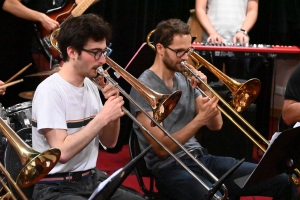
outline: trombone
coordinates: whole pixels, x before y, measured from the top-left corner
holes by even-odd
[[[164,129],[160,124],[171,112],[176,105],[179,100],[181,96],[181,91],[176,91],[169,95],[156,93],[156,92],[145,86],[129,73],[108,57],[106,57],[106,62],[109,66],[109,68],[112,68],[119,74],[137,90],[148,102],[152,106],[153,110],[153,117],[134,101],[129,94],[128,94],[119,86],[117,82],[104,72],[104,70],[101,65],[97,69],[97,73],[108,80],[115,87],[133,104],[139,108],[151,121],[151,126],[156,126],[159,128],[174,142],[193,160],[215,181],[214,188],[210,188],[200,179],[178,158],[164,145],[149,132],[126,108],[122,107],[123,112],[127,115],[143,130],[156,142],[166,151],[192,176],[206,189],[208,190],[208,196],[212,196],[217,200],[226,200],[228,196],[228,192],[226,186],[223,184],[221,184],[225,177],[226,177],[235,170],[238,166],[242,164],[243,160],[242,160],[234,166],[220,179],[218,179],[201,163],[197,159],[193,157],[191,153]],[[99,90],[103,90],[96,78],[91,78],[91,81],[97,86]],[[215,194],[216,190],[221,187],[223,191],[223,197],[219,197],[219,196]],[[57,44],[53,44],[55,49],[56,49],[60,52],[59,48]]]
[[[198,80],[218,98],[226,107],[252,131],[262,140],[265,144],[270,145],[269,141],[264,138],[261,134],[237,112],[242,111],[249,107],[259,94],[260,90],[260,81],[254,78],[249,80],[242,84],[238,82],[233,80],[218,69],[207,61],[194,51],[190,51],[189,55],[193,61],[197,63],[198,68],[202,66],[206,67],[206,68],[220,79],[230,90],[234,96],[232,104],[236,108],[234,109],[216,92],[206,83],[191,69],[187,66],[185,61],[180,63],[183,69],[182,73],[188,80],[190,76],[194,76]],[[258,142],[240,125],[224,110],[219,106],[219,110],[236,126],[254,143],[264,152],[266,151],[265,147],[264,147]],[[147,43],[149,47],[156,51],[155,47],[150,41],[151,36],[156,30],[152,30],[147,36]],[[292,178],[295,185],[299,186],[300,184],[299,180],[293,176]],[[207,97],[209,96],[202,91],[198,85],[197,89],[205,96]],[[300,172],[297,168],[293,171],[300,177]]]
[[[129,101],[140,109],[151,121],[151,125],[155,125],[159,128],[171,139],[189,156],[217,183],[219,180],[218,187],[210,188],[189,169],[183,162],[172,153],[169,149],[151,134],[150,131],[145,128],[126,108],[122,107],[123,112],[129,116],[132,120],[166,151],[192,176],[206,189],[210,192],[207,192],[216,199],[219,200],[221,199],[224,200],[228,198],[228,192],[226,187],[223,183],[221,186],[221,181],[216,177],[201,163],[195,158],[191,154],[191,153],[163,128],[160,123],[164,118],[160,118],[157,120],[154,118],[157,116],[154,109],[153,117],[134,101],[131,96],[124,91],[118,84],[117,82],[108,75],[104,73],[104,70],[101,65],[97,70],[98,74],[103,77],[115,86]],[[170,98],[164,101],[150,99],[149,96],[154,96],[149,92],[153,91],[141,83],[134,77],[112,60],[108,57],[106,57],[106,62],[109,66],[109,68],[112,68],[134,87],[137,91],[141,93],[146,100],[152,105],[151,101],[152,102],[160,102],[157,107],[158,107],[160,111],[166,109],[168,110],[168,114],[170,113],[177,103],[179,99],[175,102]],[[216,190],[219,186],[222,187],[224,194],[222,198],[215,194]],[[95,77],[94,79],[91,79],[97,86],[100,91],[102,88],[99,84]],[[231,172],[237,168],[243,161],[232,168]],[[166,115],[163,116],[166,117]]]
[[[34,184],[42,178],[49,173],[59,160],[61,153],[59,149],[53,148],[41,153],[37,152],[28,145],[7,125],[0,116],[0,129],[12,146],[16,151],[18,155],[21,160],[22,165],[25,165],[19,174],[16,180],[17,185],[23,188]]]
[[[0,162],[0,169],[4,175],[8,180],[20,196],[21,199],[23,200],[27,200],[27,198],[23,192],[18,186],[16,183],[5,168]],[[2,197],[1,195],[0,199],[10,199],[17,200],[16,196],[13,194],[4,181],[0,178],[0,182],[2,186],[6,191],[6,192]]]

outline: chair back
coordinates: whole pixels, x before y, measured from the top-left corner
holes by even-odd
[[[135,173],[140,187],[143,192],[148,199],[162,199],[164,198],[160,197],[159,193],[155,191],[155,185],[154,178],[150,170],[147,168],[145,160],[144,159],[140,161],[135,168]],[[141,150],[139,145],[137,136],[133,129],[132,131],[131,129],[129,140],[129,147],[131,159],[135,158],[135,157],[141,153]],[[147,188],[143,178],[149,178],[149,189]]]

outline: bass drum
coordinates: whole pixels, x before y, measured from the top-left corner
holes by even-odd
[[[16,151],[8,141],[6,147],[6,148],[4,156],[4,165],[6,169],[14,180],[16,180],[20,172],[23,168],[20,158],[17,153]],[[17,134],[25,143],[31,147],[32,145],[32,129],[33,128],[29,127],[28,128],[24,128],[18,131]],[[33,191],[34,185],[33,185],[26,188],[21,188],[26,197],[30,199]],[[8,185],[10,189],[16,197],[17,199],[21,199],[20,197],[14,188],[9,182]]]
[[[3,163],[4,163],[4,155],[7,142],[7,140],[5,136],[3,134],[0,128],[0,162]],[[8,120],[6,111],[4,107],[3,108],[1,102],[0,105],[0,116],[4,121],[6,123],[9,125],[9,120]]]

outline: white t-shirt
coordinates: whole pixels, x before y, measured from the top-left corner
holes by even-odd
[[[41,130],[46,128],[61,129],[65,129],[69,135],[77,132],[80,130],[99,113],[103,106],[101,100],[97,87],[87,77],[84,81],[84,86],[80,88],[73,86],[62,78],[59,74],[55,73],[40,84],[36,90],[32,104],[32,118],[33,122],[32,133],[32,144],[34,149],[40,152],[43,152],[50,149],[49,145]],[[83,171],[96,167],[96,163],[98,155],[99,145],[99,139],[98,136],[92,140],[88,146],[87,146],[65,164],[58,163],[51,171],[49,174],[68,172]]]
[[[223,37],[224,41],[226,44],[231,43],[233,38],[236,33],[237,30],[240,29],[245,19],[246,15],[248,0],[208,0],[207,7],[207,15],[212,25],[219,35]],[[208,36],[206,32],[204,30],[202,40],[205,43],[207,40]]]

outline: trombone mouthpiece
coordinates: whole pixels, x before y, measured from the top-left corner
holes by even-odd
[[[186,61],[181,61],[181,65],[182,67],[186,67]]]

